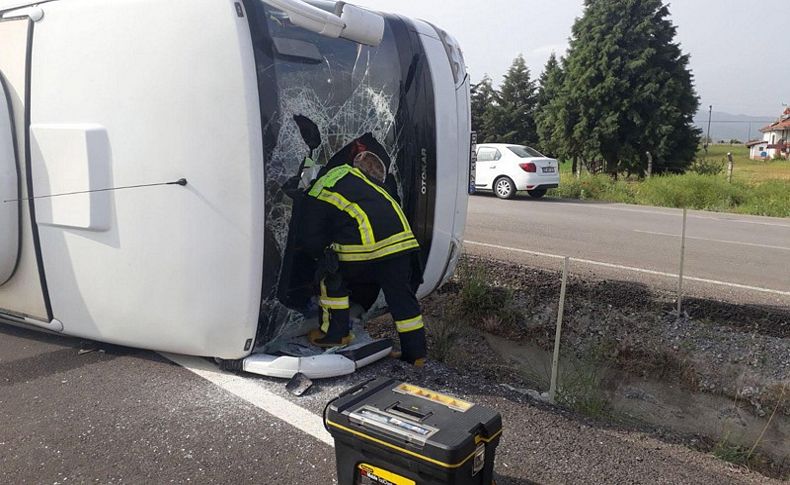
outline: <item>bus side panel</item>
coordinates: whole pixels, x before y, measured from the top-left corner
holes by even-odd
[[[19,159],[19,174],[20,180],[18,197],[22,199],[29,197],[25,177],[28,162],[25,158],[25,139],[27,131],[25,117],[27,56],[30,21],[26,19],[0,21],[0,68],[11,103],[17,146],[16,152]],[[33,232],[28,202],[13,203],[9,202],[15,210],[21,204],[21,215],[18,226],[14,230],[20,229],[22,234],[18,263],[12,278],[0,287],[0,312],[5,311],[43,321],[48,321],[47,309],[44,299],[33,237]],[[0,231],[7,231],[7,227],[0,227]]]
[[[454,221],[456,214],[458,175],[458,150],[468,146],[469,141],[459,139],[459,125],[455,84],[448,59],[441,41],[420,31],[420,37],[429,64],[434,87],[436,118],[436,146],[437,154],[435,211],[433,230],[433,241],[424,272],[424,281],[419,290],[418,296],[423,297],[436,289],[442,281],[452,252],[452,243],[454,239]],[[419,21],[415,21],[415,26],[435,35],[431,28]]]
[[[54,316],[61,321],[67,334],[149,349],[232,359],[246,356],[255,337],[261,294],[263,247],[263,166],[259,105],[249,28],[230,0],[115,0],[76,0],[41,4],[46,15],[35,27],[32,62],[32,137],[33,179],[37,195],[186,180],[187,186],[170,185],[127,189],[36,200],[43,256]]]
[[[469,198],[471,151],[471,129],[470,83],[468,75],[462,85],[456,89],[458,131],[457,156],[456,160],[457,174],[457,187],[455,207],[455,214],[453,228],[453,248],[443,277],[445,282],[453,275],[462,252],[462,248],[466,226]]]

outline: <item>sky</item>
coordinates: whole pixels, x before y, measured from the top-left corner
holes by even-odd
[[[713,105],[713,111],[776,118],[790,101],[790,0],[762,0],[755,2],[744,0],[676,0],[669,3],[672,21],[678,29],[677,39],[683,51],[691,56],[690,64],[701,101],[701,112]],[[472,81],[476,82],[488,73],[497,85],[515,57],[522,53],[535,78],[539,76],[551,52],[561,55],[566,51],[574,20],[583,13],[583,0],[352,0],[350,2],[376,10],[396,13],[429,21],[452,34],[461,44]]]

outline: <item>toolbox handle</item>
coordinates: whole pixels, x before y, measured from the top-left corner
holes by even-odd
[[[329,432],[329,427],[327,423],[327,415],[328,409],[332,402],[336,401],[336,400],[348,395],[353,394],[360,390],[366,386],[376,378],[370,378],[344,391],[331,400],[325,405],[323,413],[323,420],[324,428]]]
[[[341,398],[350,394],[353,394],[366,386],[376,378],[370,378],[344,391],[335,398],[337,399]]]

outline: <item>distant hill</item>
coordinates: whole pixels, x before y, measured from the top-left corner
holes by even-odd
[[[712,111],[710,131],[711,137],[714,141],[736,139],[742,142],[748,141],[749,138],[754,139],[762,137],[759,129],[776,120],[778,116],[755,116],[739,115],[723,112]],[[707,132],[708,122],[708,112],[699,111],[694,120],[695,125],[702,129],[703,138]]]

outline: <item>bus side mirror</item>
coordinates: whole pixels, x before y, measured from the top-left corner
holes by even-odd
[[[381,42],[383,38],[385,27],[384,19],[381,15],[344,2],[338,2],[336,9],[337,14],[344,23],[345,27],[340,37],[363,44],[373,46],[378,46]]]
[[[342,38],[362,44],[373,46],[378,46],[383,38],[385,27],[385,20],[380,14],[343,2],[337,2],[334,13],[326,11],[309,4],[303,0],[263,0],[266,4],[270,5],[287,13],[290,19],[295,25],[331,38]]]

